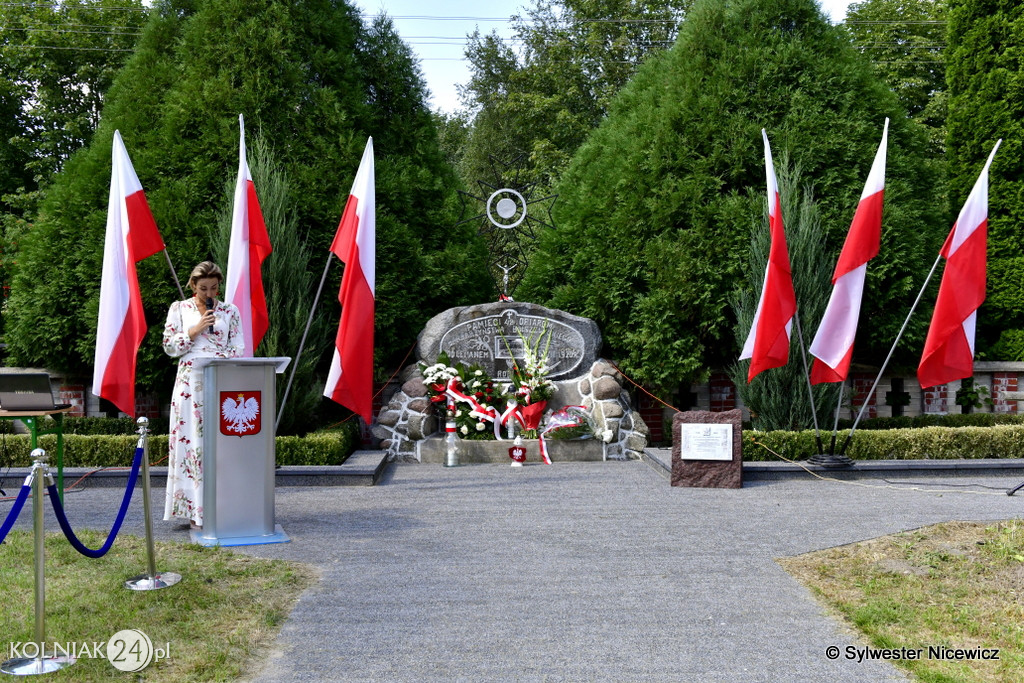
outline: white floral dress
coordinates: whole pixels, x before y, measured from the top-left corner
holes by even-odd
[[[230,358],[242,355],[245,350],[239,311],[233,304],[217,301],[214,307],[216,320],[212,334],[206,328],[192,341],[187,331],[199,322],[202,316],[194,297],[171,304],[163,334],[163,347],[166,353],[179,359],[176,379],[172,396],[170,412],[169,456],[164,519],[179,518],[187,519],[197,525],[202,525],[203,511],[202,436],[203,432],[203,372],[193,372],[193,361],[197,358]]]

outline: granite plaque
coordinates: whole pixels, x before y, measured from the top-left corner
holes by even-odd
[[[557,380],[575,377],[588,371],[595,360],[600,344],[600,335],[594,321],[537,305],[517,302],[502,302],[448,310],[432,319],[421,334],[418,346],[420,359],[429,363],[434,362],[440,352],[445,352],[453,363],[479,364],[496,380],[510,380],[512,364],[525,358],[525,340],[532,340],[542,354],[545,350],[550,379]]]
[[[742,488],[742,434],[741,427],[742,415],[740,409],[722,412],[694,411],[677,413],[673,420],[673,438],[671,486],[735,488]]]

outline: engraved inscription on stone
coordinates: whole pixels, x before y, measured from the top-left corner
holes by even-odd
[[[731,461],[733,457],[733,424],[684,423],[680,425],[680,459],[688,460]]]
[[[509,308],[498,315],[485,316],[455,325],[445,332],[440,341],[440,350],[446,352],[453,363],[480,364],[496,379],[507,380],[511,378],[511,368],[514,362],[525,357],[524,339],[539,340],[539,352],[546,350],[550,379],[559,379],[579,374],[586,344],[581,333],[563,322],[547,317],[521,314]]]

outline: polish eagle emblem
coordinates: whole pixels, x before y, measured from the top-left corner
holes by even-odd
[[[241,436],[258,433],[261,429],[261,415],[260,392],[221,392],[220,413],[220,421],[221,433],[230,436]]]

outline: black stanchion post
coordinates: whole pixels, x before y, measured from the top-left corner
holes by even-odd
[[[43,507],[42,495],[45,478],[52,486],[52,481],[46,465],[47,457],[43,449],[38,448],[32,451],[33,464],[32,473],[34,550],[34,564],[35,630],[34,657],[23,657],[7,660],[0,667],[1,672],[16,675],[28,675],[50,673],[68,667],[76,661],[73,657],[63,655],[47,657],[45,653],[45,570]]]
[[[148,447],[148,418],[141,417],[137,419],[139,438],[137,448],[143,449],[142,464],[143,500],[147,556],[147,573],[132,578],[125,581],[125,586],[130,589],[140,591],[161,589],[178,583],[182,578],[180,574],[169,572],[157,573],[155,566],[155,556],[150,499],[151,495]]]

